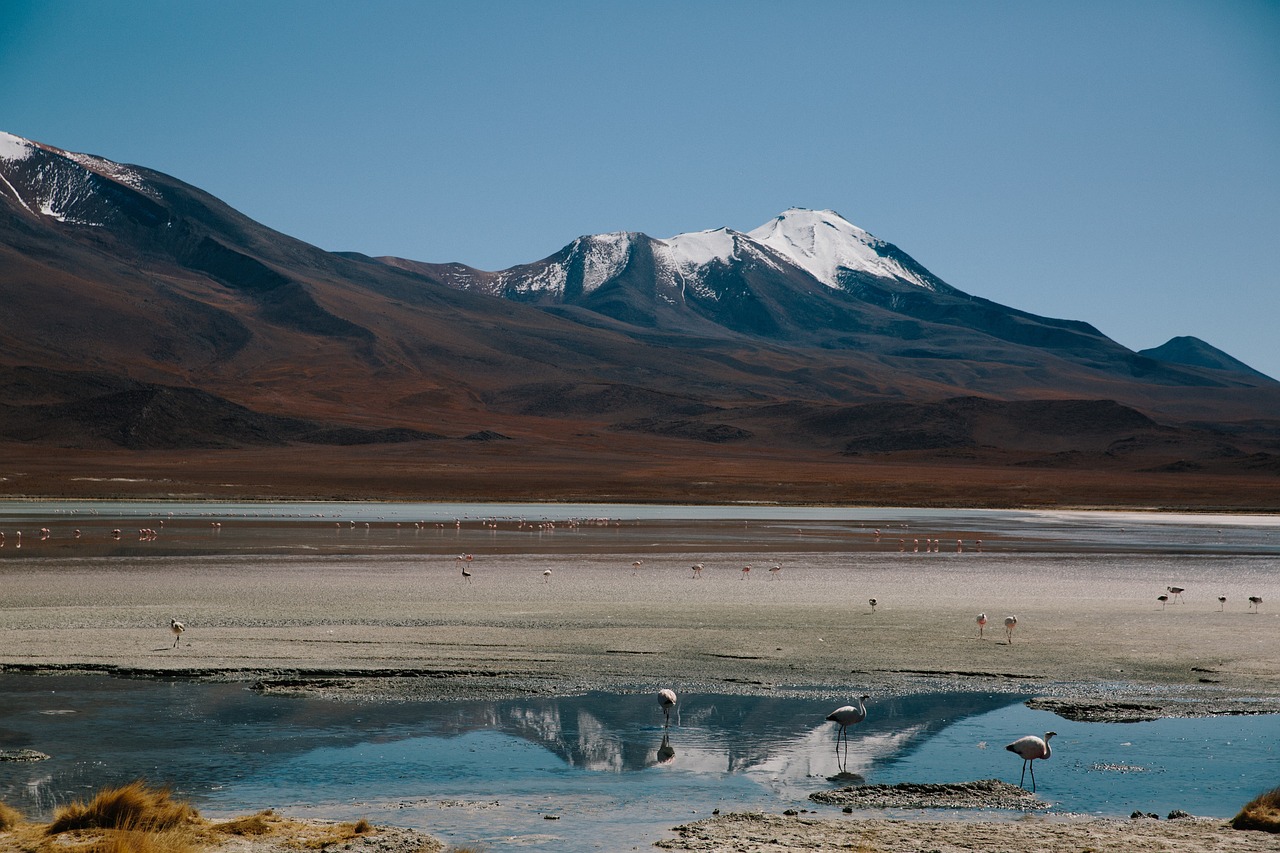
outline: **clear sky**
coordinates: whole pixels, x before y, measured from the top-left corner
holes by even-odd
[[[323,247],[498,269],[548,256],[581,234],[633,229],[658,237],[724,226],[748,231],[790,206],[829,208],[907,252],[953,286],[1022,310],[1087,321],[1135,350],[1193,334],[1280,379],[1280,2],[1262,0],[1025,2],[662,0],[598,2],[171,0],[3,0],[0,4],[0,129],[46,143],[158,169],[200,187],[271,227]]]

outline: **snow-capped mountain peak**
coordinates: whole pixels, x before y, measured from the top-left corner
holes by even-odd
[[[0,130],[0,194],[9,196],[26,210],[67,224],[101,226],[107,214],[101,209],[100,196],[104,179],[142,194],[157,202],[161,197],[139,172],[132,168],[101,157],[71,152],[34,142]]]
[[[899,279],[931,290],[933,285],[884,252],[888,244],[849,222],[834,211],[791,208],[767,223],[749,232],[750,237],[782,255],[811,274],[820,281],[832,287],[840,287],[839,273],[842,269],[869,274],[877,277]]]
[[[30,156],[35,147],[31,142],[15,135],[0,131],[0,160],[21,161]]]

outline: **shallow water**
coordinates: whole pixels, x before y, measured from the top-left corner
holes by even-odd
[[[674,724],[667,730],[652,694],[608,694],[485,702],[363,704],[259,695],[240,685],[117,679],[100,676],[45,676],[0,674],[0,749],[33,748],[53,756],[37,763],[0,762],[0,798],[35,817],[104,785],[141,778],[170,784],[210,816],[245,814],[268,806],[293,814],[417,826],[455,844],[518,845],[526,849],[567,851],[645,847],[672,826],[722,810],[812,808],[824,816],[839,817],[839,809],[809,803],[808,793],[837,786],[828,779],[838,772],[830,700],[693,694],[682,697]],[[1018,696],[963,693],[870,699],[868,719],[852,730],[846,768],[871,783],[963,781],[990,777],[1017,783],[1021,761],[1002,746],[1022,734],[1056,730],[1053,757],[1036,768],[1039,793],[1057,811],[1126,816],[1134,809],[1165,814],[1176,807],[1198,815],[1226,817],[1280,777],[1280,719],[1273,715],[1109,724],[1071,722],[1024,706]]]
[[[1028,553],[1081,552],[1280,556],[1280,516],[1169,513],[820,507],[552,504],[352,503],[336,502],[0,501],[0,530],[9,538],[0,544],[0,559],[39,556],[110,556],[216,554],[420,554],[483,551],[487,553],[629,552],[638,547],[671,550],[752,550],[754,546],[784,541],[797,551],[849,550],[886,553],[919,549],[922,539],[939,538],[943,552],[955,552],[958,538],[969,551]],[[140,527],[158,530],[157,538],[139,542]],[[23,531],[22,548],[16,548],[18,530]]]

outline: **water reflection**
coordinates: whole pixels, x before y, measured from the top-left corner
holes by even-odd
[[[274,777],[278,766],[321,749],[343,749],[371,745],[392,752],[413,739],[432,738],[448,743],[468,734],[494,732],[538,746],[569,771],[631,775],[659,765],[694,774],[733,774],[793,786],[837,772],[833,725],[823,722],[831,702],[758,696],[682,696],[682,725],[666,728],[652,694],[602,695],[492,702],[356,704],[262,696],[233,684],[136,681],[94,676],[0,676],[5,703],[0,712],[0,749],[35,748],[54,757],[38,764],[0,764],[0,796],[39,813],[90,788],[140,777],[167,783],[197,799],[218,800],[218,793],[262,777]],[[861,773],[957,719],[1009,704],[1015,697],[984,694],[951,694],[893,698],[874,703],[869,718],[850,734],[846,769]],[[377,780],[369,781],[390,796],[398,783]],[[324,782],[308,783],[307,791],[322,800]],[[478,777],[497,772],[495,768],[475,766]]]
[[[866,720],[850,728],[847,759],[836,751],[836,726],[824,720],[835,704],[831,700],[683,693],[683,725],[666,727],[652,693],[453,703],[358,704],[259,695],[235,684],[139,681],[92,676],[0,676],[0,750],[36,749],[53,757],[38,763],[0,762],[0,798],[36,818],[99,787],[142,778],[169,785],[210,814],[234,814],[272,807],[312,816],[371,819],[423,827],[455,843],[502,843],[517,835],[529,849],[585,850],[650,842],[673,824],[717,809],[782,809],[809,805],[808,793],[835,785],[907,781],[952,782],[994,777],[1016,782],[1018,762],[998,745],[1051,724],[1060,733],[1052,759],[1037,773],[1041,795],[1063,810],[1125,815],[1131,810],[1160,811],[1166,804],[1204,815],[1227,816],[1280,774],[1276,718],[1225,718],[1122,725],[1072,723],[1022,706],[1019,697],[978,692],[870,698]],[[573,811],[544,848],[543,813]]]

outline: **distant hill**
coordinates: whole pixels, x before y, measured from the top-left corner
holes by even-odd
[[[1171,339],[1162,346],[1138,351],[1140,355],[1170,364],[1176,364],[1207,368],[1235,374],[1251,375],[1261,380],[1275,381],[1272,378],[1252,368],[1224,352],[1195,337],[1189,336],[1179,336]]]

